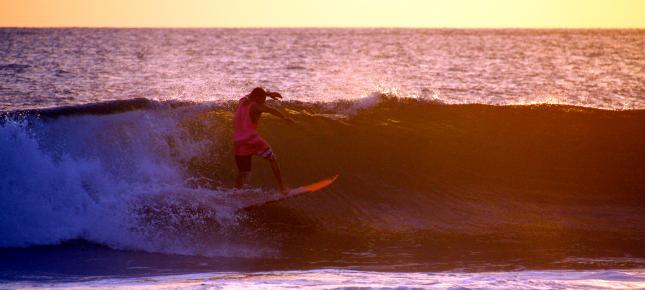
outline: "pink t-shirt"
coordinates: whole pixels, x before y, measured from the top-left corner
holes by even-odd
[[[235,151],[235,155],[244,156],[260,153],[271,147],[257,132],[257,123],[253,122],[250,112],[251,108],[255,103],[246,97],[244,97],[239,100],[238,106],[234,114],[233,123],[234,128],[233,137]]]

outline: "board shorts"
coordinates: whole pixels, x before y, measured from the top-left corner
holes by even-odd
[[[248,155],[235,155],[236,164],[240,173],[250,172],[252,167],[252,159],[253,155],[256,155],[263,158],[267,160],[275,160],[278,158],[269,146],[268,148],[260,151],[254,154]]]

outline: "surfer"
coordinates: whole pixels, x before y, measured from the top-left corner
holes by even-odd
[[[257,131],[257,126],[262,113],[268,113],[284,120],[290,123],[294,123],[294,120],[277,110],[265,104],[266,96],[276,100],[283,98],[279,93],[266,91],[258,86],[251,93],[240,99],[233,118],[233,124],[234,130],[233,137],[236,163],[238,168],[238,174],[235,184],[235,188],[241,188],[245,183],[250,173],[252,156],[257,155],[269,161],[278,184],[279,188],[284,194],[288,191],[284,183],[277,160],[277,158],[270,145],[261,137]]]

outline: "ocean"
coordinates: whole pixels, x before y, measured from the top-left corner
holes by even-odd
[[[0,288],[292,288],[478,289],[645,288],[645,30],[385,29],[48,29],[4,28],[0,30]],[[294,117],[295,125],[265,115],[258,130],[273,147],[288,185],[298,186],[340,173],[338,181],[322,191],[261,205],[253,205],[276,197],[275,184],[269,164],[256,157],[248,189],[237,191],[231,188],[237,171],[232,153],[232,116],[237,100],[258,86],[282,93],[284,100],[267,102]]]

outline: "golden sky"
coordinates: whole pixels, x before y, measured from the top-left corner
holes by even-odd
[[[645,0],[0,0],[0,27],[222,27],[439,27],[462,28],[645,28]]]

